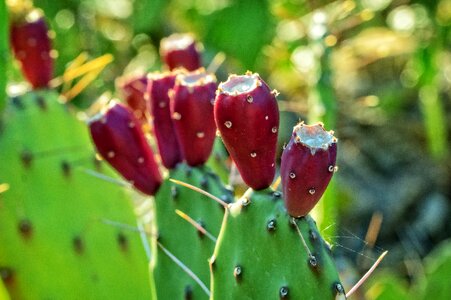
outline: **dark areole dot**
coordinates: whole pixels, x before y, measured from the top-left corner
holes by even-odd
[[[117,235],[117,242],[120,247],[122,251],[126,251],[128,248],[128,241],[126,235],[121,232],[120,231]]]
[[[313,255],[311,255],[308,260],[308,262],[311,268],[316,269],[318,267],[318,263],[317,258]]]
[[[268,231],[270,232],[274,232],[276,229],[277,223],[276,219],[272,219],[267,223],[267,227],[266,225]]]
[[[249,198],[245,197],[242,197],[240,201],[242,206],[244,207],[248,206],[251,202]]]
[[[72,240],[72,244],[75,252],[78,254],[82,254],[84,249],[84,245],[82,240],[80,236],[75,236]]]
[[[35,99],[37,105],[41,110],[46,111],[47,109],[47,103],[46,103],[44,98],[40,95],[37,95]]]
[[[335,283],[334,286],[334,290],[335,290],[337,294],[343,294],[345,293],[344,288],[341,283]]]
[[[280,288],[279,293],[280,299],[288,299],[289,295],[289,291],[288,287],[284,286]]]
[[[29,168],[31,165],[33,158],[33,153],[27,150],[23,150],[21,154],[20,153],[20,158],[24,166],[24,167]]]
[[[192,300],[193,296],[193,291],[191,285],[187,285],[184,290],[184,300]]]
[[[33,230],[33,226],[30,220],[27,219],[23,219],[19,222],[18,227],[19,231],[23,237],[28,238],[32,235]]]
[[[69,177],[71,173],[71,167],[68,161],[64,160],[61,163],[61,169],[63,173],[63,174],[65,177]]]
[[[311,229],[309,231],[309,235],[311,242],[313,242],[317,240],[317,235],[315,231]]]
[[[242,274],[243,270],[241,266],[240,265],[236,265],[238,266],[235,266],[233,273],[233,275],[237,281],[240,281],[242,277]]]
[[[21,110],[25,109],[24,103],[23,103],[22,99],[18,96],[14,97],[12,97],[11,101],[14,107],[15,107],[19,110]]]
[[[209,184],[208,181],[209,180],[205,177],[201,179],[200,184],[200,185],[204,190],[208,188]]]
[[[171,186],[171,198],[172,196],[173,200],[176,200],[178,196],[178,190],[176,186]]]

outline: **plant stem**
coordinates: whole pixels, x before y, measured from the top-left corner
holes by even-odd
[[[438,37],[428,45],[417,50],[416,61],[421,74],[418,86],[420,105],[423,115],[428,147],[431,157],[439,162],[447,156],[447,137],[445,112],[440,97],[440,86],[438,61],[440,56],[443,42],[443,37]],[[437,35],[440,35],[440,26],[436,25]]]

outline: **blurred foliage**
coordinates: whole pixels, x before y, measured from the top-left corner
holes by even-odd
[[[7,78],[6,75],[7,75],[5,67],[9,58],[8,39],[8,16],[5,3],[6,2],[2,1],[0,3],[0,66],[2,66],[0,69],[0,112],[4,108],[6,101],[6,95],[5,90]]]
[[[434,251],[425,259],[425,274],[420,283],[420,292],[424,299],[429,299],[433,295],[435,300],[444,299],[442,300],[449,299],[451,292],[451,287],[450,283],[451,277],[451,240],[447,240],[438,245]]]
[[[417,299],[421,300],[431,299],[431,297],[436,300],[447,300],[451,294],[450,275],[451,277],[451,239],[443,242],[421,262],[415,262],[421,264],[425,274],[417,273],[414,279],[414,285],[409,288],[408,283],[402,278],[386,270],[379,272],[376,276],[371,279],[369,284],[370,288],[366,291],[366,298],[376,300],[398,300]]]
[[[366,296],[368,299],[379,300],[408,300],[407,283],[400,278],[394,275],[389,272],[379,272],[370,282],[370,289],[367,291]]]

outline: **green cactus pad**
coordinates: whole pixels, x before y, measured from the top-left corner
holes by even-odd
[[[195,281],[190,277],[165,253],[157,245],[157,241],[192,271],[208,288],[210,278],[208,260],[214,249],[215,242],[202,234],[185,220],[175,213],[176,209],[181,211],[203,226],[214,237],[218,236],[224,213],[223,206],[203,195],[186,187],[178,185],[166,179],[155,198],[155,208],[156,228],[158,228],[157,239],[153,239],[152,247],[153,251],[152,267],[158,299],[208,299],[207,295]],[[179,164],[174,170],[170,171],[170,177],[185,182],[202,189],[228,202],[232,200],[231,192],[225,188],[216,175],[205,166],[197,167],[190,167],[184,164]]]
[[[300,219],[293,219],[286,213],[280,193],[268,189],[260,191],[248,190],[243,197],[231,206],[226,214],[224,221],[213,256],[210,261],[211,273],[211,292],[213,300],[240,299],[264,300],[279,299],[315,299],[322,300],[340,298],[345,298],[343,288],[340,282],[337,271],[326,244],[321,237],[312,218],[308,216]],[[290,222],[295,221],[313,258],[309,255],[295,226]]]
[[[0,194],[0,273],[12,299],[151,299],[146,256],[138,235],[103,223],[102,218],[132,225],[136,223],[130,199],[123,187],[88,174],[85,170],[91,170],[114,177],[106,165],[95,160],[86,125],[76,119],[67,106],[58,102],[58,95],[50,91],[35,92],[11,99],[3,116],[0,134],[0,183],[7,183],[10,189]]]

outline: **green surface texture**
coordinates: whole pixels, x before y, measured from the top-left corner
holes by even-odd
[[[208,287],[210,277],[208,260],[212,255],[215,245],[214,241],[203,235],[192,225],[175,213],[176,208],[181,211],[200,224],[215,237],[218,237],[224,214],[224,207],[206,196],[185,187],[176,184],[166,179],[155,198],[155,213],[158,242],[173,254],[185,265]],[[190,277],[158,247],[154,238],[152,243],[153,255],[152,267],[158,299],[208,299],[207,295],[195,281]],[[196,167],[190,167],[184,164],[179,164],[175,169],[170,171],[170,177],[190,184],[200,188],[226,201],[231,202],[233,198],[230,191],[226,189],[217,176],[206,166]]]
[[[225,218],[211,262],[212,275],[211,290],[213,300],[240,299],[264,300],[279,299],[343,299],[344,295],[336,269],[328,248],[320,235],[312,218],[308,216],[295,220],[311,253],[316,258],[316,266],[310,263],[309,255],[295,227],[286,212],[280,194],[268,189],[256,192],[249,189],[242,198],[233,204]]]
[[[123,187],[87,174],[86,169],[113,176],[111,172],[103,163],[95,162],[93,149],[90,142],[86,125],[76,119],[67,106],[58,102],[58,95],[51,91],[39,91],[11,99],[5,112],[0,137],[0,182],[9,184],[9,190],[0,194],[0,273],[12,299],[66,299],[151,299],[149,279],[146,256],[138,235],[104,223],[104,219],[132,225],[136,223],[130,199]]]

